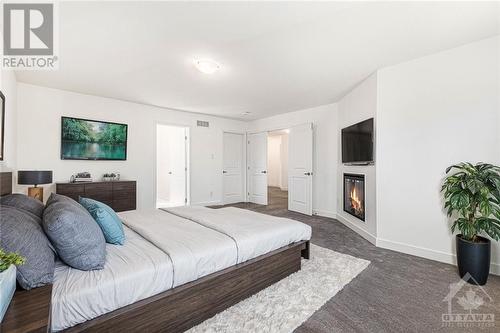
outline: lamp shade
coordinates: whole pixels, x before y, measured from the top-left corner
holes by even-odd
[[[47,184],[52,183],[52,171],[18,171],[18,184],[23,185],[32,185]]]

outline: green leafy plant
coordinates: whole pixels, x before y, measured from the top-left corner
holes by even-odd
[[[447,177],[445,179],[441,191],[444,192],[445,204],[449,218],[456,212],[458,217],[453,223],[451,229],[453,233],[458,228],[464,239],[475,242],[479,241],[478,236],[482,231],[497,241],[500,239],[500,167],[484,163],[478,163],[474,165],[470,163],[461,163],[459,164],[450,166],[446,170]]]
[[[20,255],[16,253],[10,252],[5,252],[4,250],[0,249],[0,272],[2,272],[9,268],[11,264],[18,266],[24,264],[26,259]]]

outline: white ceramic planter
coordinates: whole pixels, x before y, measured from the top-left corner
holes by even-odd
[[[8,269],[0,273],[0,321],[2,321],[6,311],[14,294],[16,287],[16,266],[11,265]]]

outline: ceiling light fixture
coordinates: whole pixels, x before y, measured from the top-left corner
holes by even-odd
[[[198,70],[203,73],[208,74],[212,74],[214,73],[220,69],[220,65],[214,61],[213,60],[205,59],[197,59],[199,60],[195,60],[195,65]]]

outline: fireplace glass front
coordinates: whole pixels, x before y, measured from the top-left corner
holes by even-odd
[[[365,175],[349,174],[344,174],[344,211],[354,216],[363,221],[365,221]]]

